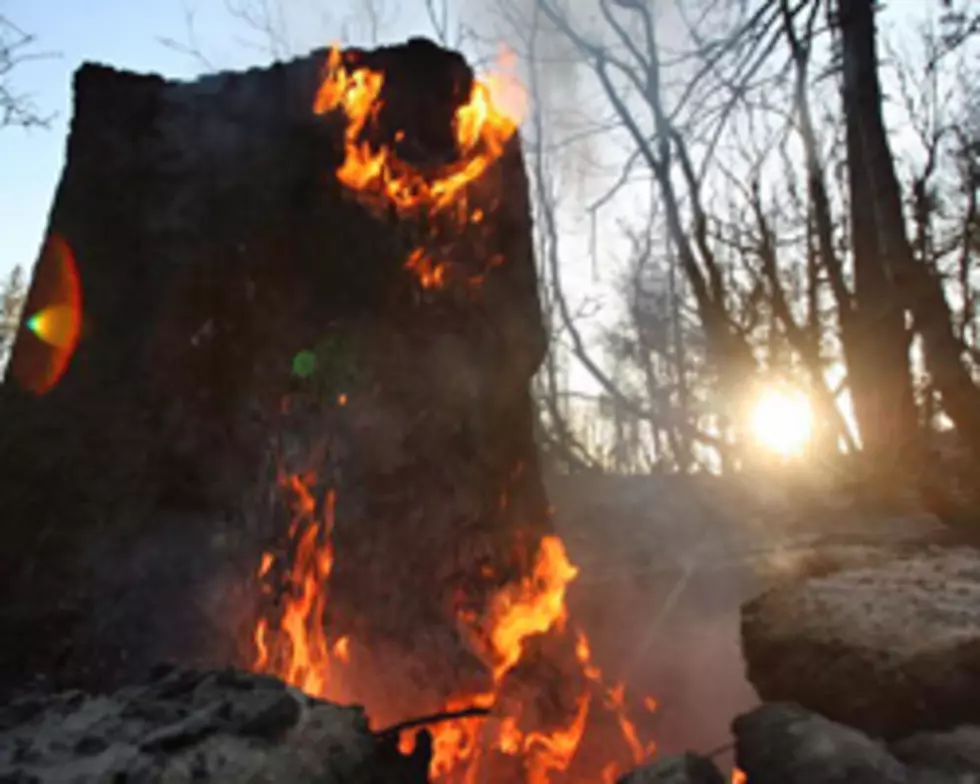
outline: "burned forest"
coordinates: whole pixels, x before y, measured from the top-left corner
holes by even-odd
[[[0,781],[63,784],[222,782],[229,784],[962,784],[980,777],[980,328],[980,16],[968,1],[878,4],[872,0],[587,0],[343,0],[149,1],[130,17],[105,0],[64,16],[15,0],[0,13],[0,213],[5,213],[0,288]]]

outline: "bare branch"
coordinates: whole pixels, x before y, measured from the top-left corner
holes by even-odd
[[[5,127],[18,126],[23,128],[40,127],[48,127],[53,117],[42,115],[30,96],[17,92],[11,82],[11,75],[14,70],[28,61],[52,57],[52,53],[41,53],[32,51],[35,41],[34,36],[27,34],[5,16],[0,13],[0,128]]]

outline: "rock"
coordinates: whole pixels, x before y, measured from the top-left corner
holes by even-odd
[[[47,279],[67,246],[79,267],[86,332],[61,381],[42,397],[25,392],[14,381],[45,350],[26,326],[18,334],[7,382],[0,386],[0,537],[0,637],[0,695],[35,680],[47,688],[113,689],[139,678],[159,659],[202,667],[252,663],[251,639],[262,600],[254,575],[264,549],[286,552],[290,515],[276,473],[315,471],[314,496],[336,490],[335,563],[330,582],[331,629],[423,670],[435,693],[429,706],[409,693],[416,676],[377,686],[395,717],[426,711],[457,686],[461,657],[455,609],[461,596],[476,604],[532,560],[514,551],[533,547],[550,526],[534,441],[530,381],[546,349],[532,250],[527,180],[517,137],[467,194],[468,208],[483,211],[445,251],[455,273],[444,289],[424,289],[405,259],[425,230],[414,221],[375,213],[350,196],[334,176],[342,158],[344,123],[339,115],[316,116],[312,108],[328,53],[320,51],[288,63],[180,83],[87,63],[75,73],[73,113],[65,163],[24,314],[25,320],[45,303]],[[379,137],[399,132],[431,162],[457,154],[449,141],[452,114],[469,93],[473,73],[460,55],[416,39],[404,45],[345,54],[386,73]],[[324,380],[314,391],[291,375],[294,356],[315,348],[324,352]],[[397,669],[364,662],[373,677]]]
[[[725,784],[725,778],[711,760],[692,753],[687,753],[682,755],[669,756],[630,772],[617,780],[617,784]]]
[[[924,733],[901,740],[891,746],[891,750],[895,757],[911,767],[961,775],[972,774],[980,780],[980,727],[972,726],[964,726],[945,733]]]
[[[742,645],[749,678],[763,700],[793,702],[871,735],[894,739],[925,731],[948,729],[963,724],[980,723],[980,551],[967,547],[924,547],[920,552],[784,584],[744,604],[742,612]]]
[[[911,784],[924,779],[915,779],[912,772],[888,752],[885,747],[857,731],[835,723],[792,704],[769,703],[738,717],[733,721],[733,731],[736,737],[736,764],[746,775],[751,784],[889,784]],[[953,784],[954,778],[933,779],[933,784]]]
[[[924,549],[938,543],[944,544],[948,529],[932,517],[923,515],[890,518],[879,527],[848,532],[818,533],[780,538],[771,537],[755,552],[748,554],[756,575],[760,576],[767,587],[807,577],[822,577],[841,570],[868,567],[921,553]],[[861,525],[866,526],[868,521],[862,520]]]
[[[229,672],[200,672],[177,670],[155,682],[126,688],[108,696],[92,697],[78,694],[35,697],[29,712],[12,705],[0,710],[0,780],[58,784],[101,784],[114,781],[165,782],[172,784],[203,781],[237,784],[247,781],[288,784],[425,783],[425,771],[406,776],[411,760],[393,760],[371,735],[363,710],[314,700],[272,679]],[[264,724],[272,706],[279,719],[257,731],[255,722]]]

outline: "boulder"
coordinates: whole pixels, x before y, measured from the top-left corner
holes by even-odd
[[[894,743],[891,748],[892,755],[907,765],[916,768],[960,775],[972,774],[975,778],[980,772],[980,726],[962,726],[948,732],[918,734]]]
[[[363,710],[317,701],[273,679],[228,670],[211,672],[161,667],[151,680],[101,697],[76,692],[22,697],[0,709],[0,780],[32,782],[36,784],[99,784],[123,781],[176,784],[203,781],[232,784],[249,781],[288,784],[422,784],[428,780],[424,769],[385,745],[371,733]]]
[[[732,726],[736,739],[736,762],[752,784],[901,784],[970,784],[980,779],[980,727],[964,726],[947,733],[922,733],[891,744],[871,738],[855,729],[836,723],[792,703],[768,703],[736,718]]]
[[[793,704],[769,703],[733,720],[732,730],[736,738],[736,764],[753,784],[844,784],[849,781],[865,784],[910,784],[909,772],[905,766],[890,754],[884,745],[851,728],[838,724]]]
[[[752,784],[896,784],[955,784],[960,780],[951,774],[910,768],[894,757],[884,745],[851,728],[838,724],[791,703],[769,703],[738,717],[733,721],[733,731],[736,737],[736,763]]]
[[[43,348],[26,321],[45,305],[52,271],[70,252],[81,280],[83,337],[59,382],[43,396],[21,388],[13,371],[0,391],[0,636],[0,694],[34,679],[57,687],[116,688],[163,659],[196,666],[250,665],[253,627],[262,609],[254,573],[265,550],[286,554],[290,513],[278,478],[313,471],[309,491],[318,499],[335,490],[334,566],[330,582],[331,628],[447,681],[436,690],[453,691],[459,668],[474,668],[458,641],[456,613],[527,570],[531,551],[550,524],[534,446],[530,382],[546,347],[533,259],[527,182],[517,136],[459,202],[480,215],[442,245],[452,271],[443,287],[426,287],[405,260],[433,225],[362,205],[334,176],[343,158],[344,117],[312,111],[328,54],[323,50],[292,62],[181,83],[86,63],[74,76],[74,107],[65,163],[12,359],[12,371],[30,367]],[[472,86],[473,73],[461,56],[423,40],[373,51],[347,50],[343,57],[386,74],[374,142],[399,140],[420,166],[454,159],[451,119]],[[293,374],[296,357],[314,351],[322,370],[315,388]],[[400,684],[377,687],[395,700]]]
[[[969,547],[923,546],[918,551],[880,560],[868,558],[863,566],[852,566],[780,585],[743,605],[741,635],[748,677],[764,701],[791,701],[876,737],[898,738],[924,731],[949,729],[961,724],[980,723],[980,551]]]

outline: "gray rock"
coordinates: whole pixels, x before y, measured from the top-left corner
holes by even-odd
[[[736,765],[745,772],[752,784],[909,784],[912,780],[908,769],[881,744],[854,730],[835,723],[793,704],[771,703],[736,718],[733,723],[733,731],[736,737]]]
[[[340,784],[425,781],[425,774],[407,777],[407,761],[394,757],[374,739],[361,708],[339,706],[312,699],[271,678],[232,672],[204,672],[174,670],[145,685],[129,687],[107,696],[93,697],[72,693],[19,701],[0,710],[0,781],[45,784],[97,784],[120,781],[175,784],[203,781],[228,783]]]
[[[980,781],[980,727],[968,726],[944,733],[921,734],[899,741],[891,746],[891,752],[898,759],[911,766],[956,774],[972,774],[975,780]]]
[[[977,784],[980,780],[979,728],[963,728],[955,733],[917,736],[891,746],[790,703],[769,703],[735,719],[733,729],[736,739],[736,764],[746,775],[750,784]]]
[[[725,778],[710,759],[691,753],[669,756],[630,772],[617,780],[617,784],[725,784]]]
[[[763,700],[796,702],[827,717],[876,736],[894,739],[925,731],[935,731],[980,722],[980,552],[970,547],[926,547],[920,552],[784,584],[745,604],[742,611],[742,645],[749,678]]]

